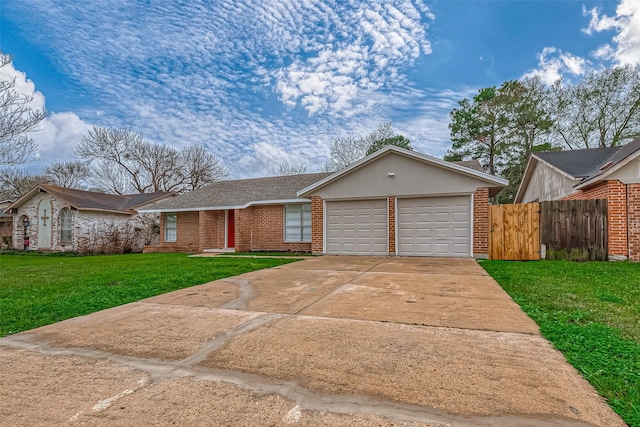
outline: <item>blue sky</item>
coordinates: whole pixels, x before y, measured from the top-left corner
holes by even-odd
[[[179,147],[192,143],[204,144],[228,166],[232,178],[271,175],[279,162],[295,161],[305,164],[310,172],[318,170],[327,159],[333,138],[368,134],[382,121],[392,121],[396,130],[409,138],[417,151],[440,157],[449,148],[448,113],[462,99],[482,88],[525,76],[539,75],[549,83],[560,77],[574,82],[590,71],[620,63],[640,63],[640,0],[577,1],[573,0],[437,0],[235,0],[202,1],[188,0],[22,0],[0,2],[0,49],[13,57],[13,66],[1,71],[17,76],[19,90],[35,94],[34,105],[45,105],[49,115],[33,138],[40,144],[40,160],[28,167],[36,168],[49,162],[72,159],[74,147],[91,126],[130,127],[150,140]]]

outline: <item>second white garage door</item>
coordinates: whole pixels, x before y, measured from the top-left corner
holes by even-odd
[[[354,255],[388,255],[387,199],[377,200],[337,201],[327,201],[326,206],[326,254]]]
[[[413,256],[436,256],[469,257],[471,253],[471,196],[450,196],[448,197],[433,197],[402,199],[398,199],[398,255]]]

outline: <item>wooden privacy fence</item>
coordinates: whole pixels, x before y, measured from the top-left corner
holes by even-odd
[[[540,260],[539,206],[538,202],[528,204],[502,205],[490,206],[490,224],[489,257],[496,260]]]
[[[512,205],[499,205],[490,207],[490,220],[489,259],[508,260],[566,259],[573,260],[606,260],[608,251],[607,220],[607,202],[604,198],[596,200],[568,200]]]
[[[607,220],[608,211],[606,199],[597,199],[595,200],[568,200],[540,202],[541,236],[541,243],[546,250],[545,259],[567,259],[576,261],[597,260],[608,260],[608,243]]]

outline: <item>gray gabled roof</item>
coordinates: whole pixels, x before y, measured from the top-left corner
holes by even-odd
[[[584,178],[590,176],[594,171],[599,169],[613,155],[621,148],[619,147],[610,147],[606,148],[598,148],[562,151],[554,151],[536,152],[531,153],[553,166],[576,178]]]
[[[235,208],[244,208],[254,204],[280,203],[306,200],[295,195],[298,191],[332,174],[330,173],[314,173],[297,175],[268,177],[236,180],[220,181],[215,183],[168,200],[161,201],[145,207],[141,212],[161,212],[182,211],[215,210]]]
[[[624,166],[628,161],[640,155],[640,137],[622,146],[561,151],[533,152],[529,160],[524,175],[516,196],[515,202],[520,203],[538,161],[542,161],[577,181],[573,188],[579,189],[593,185],[603,180],[617,169]]]
[[[533,154],[553,166],[576,178],[583,178],[582,182],[592,180],[604,174],[640,150],[640,138],[639,138],[622,146],[562,151],[534,152]]]

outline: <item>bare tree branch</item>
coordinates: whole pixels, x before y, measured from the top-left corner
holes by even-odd
[[[89,177],[90,171],[86,164],[80,161],[65,161],[45,166],[43,169],[43,176],[45,177],[53,184],[61,187],[78,189],[82,187],[85,182]]]
[[[105,191],[121,194],[135,192],[144,193],[170,191],[183,192],[195,189],[227,177],[229,172],[219,159],[200,145],[191,145],[182,150],[178,150],[170,146],[148,142],[139,134],[128,129],[124,130],[94,127],[75,150],[78,157],[92,164],[91,180],[94,186]]]
[[[38,130],[37,126],[45,117],[45,110],[35,110],[29,105],[34,97],[15,91],[15,79],[8,80],[4,79],[0,82],[0,166],[12,166],[33,161],[33,155],[39,146],[26,134]],[[5,66],[11,62],[11,57],[0,52],[0,68]]]
[[[290,175],[297,175],[306,173],[307,167],[301,163],[295,161],[289,162],[281,163],[276,167],[276,171],[277,175],[283,176]]]

